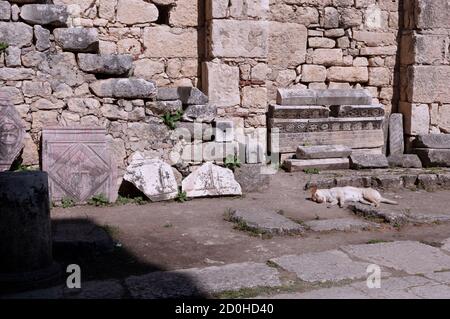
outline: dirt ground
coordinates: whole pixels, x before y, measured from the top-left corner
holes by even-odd
[[[338,232],[320,233],[308,232],[301,236],[274,237],[266,239],[235,229],[233,224],[223,219],[225,212],[230,209],[269,209],[283,214],[297,221],[351,217],[355,215],[347,209],[331,208],[311,202],[308,198],[309,194],[303,188],[309,177],[303,173],[290,174],[281,172],[272,177],[270,188],[260,193],[251,193],[242,197],[194,199],[184,203],[171,202],[151,203],[144,205],[129,204],[121,206],[100,207],[84,206],[68,208],[53,208],[52,213],[53,223],[74,219],[87,220],[94,224],[105,228],[117,244],[114,253],[86,258],[68,252],[63,258],[57,255],[63,262],[87,265],[87,275],[89,279],[122,278],[131,275],[154,271],[207,266],[249,261],[264,262],[271,258],[283,255],[328,250],[347,244],[358,244],[376,241],[403,240],[409,239],[432,243],[436,243],[450,236],[450,224],[437,224],[417,226],[409,225],[398,229],[385,225],[376,230],[356,232]],[[410,191],[403,189],[396,192],[384,193],[385,197],[397,200],[401,204],[397,206],[384,205],[393,209],[402,210],[406,209],[424,214],[450,214],[450,191],[427,192],[423,191]]]

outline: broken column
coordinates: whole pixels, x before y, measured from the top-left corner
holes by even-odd
[[[5,172],[0,174],[0,269],[0,292],[15,291],[42,287],[47,284],[51,284],[59,275],[59,268],[53,261],[50,216],[50,206],[48,191],[48,180],[46,172]]]

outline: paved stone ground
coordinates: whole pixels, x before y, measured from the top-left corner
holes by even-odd
[[[444,250],[414,241],[396,241],[398,242],[344,246],[336,250],[296,255],[281,256],[270,260],[267,264],[259,263],[244,263],[152,273],[140,276],[132,276],[122,281],[115,280],[95,281],[83,283],[81,290],[70,290],[61,286],[35,291],[4,296],[2,298],[21,298],[30,299],[34,298],[57,299],[98,298],[124,298],[141,299],[195,297],[225,297],[289,299],[404,299],[431,298],[450,299],[450,254]],[[368,266],[376,262],[382,269],[380,288],[369,288],[367,284]],[[324,284],[328,288],[321,288]]]
[[[305,184],[318,176],[282,173],[272,177],[269,189],[241,197],[206,199],[199,199],[183,203],[169,202],[119,206],[57,208],[52,210],[53,226],[64,234],[75,234],[77,227],[71,229],[74,220],[88,222],[87,229],[101,228],[114,240],[115,247],[112,253],[89,256],[74,254],[69,250],[68,256],[55,256],[62,265],[80,264],[83,272],[83,285],[80,291],[70,290],[61,286],[14,295],[23,298],[171,298],[180,296],[223,297],[276,297],[280,296],[305,297],[316,294],[339,298],[358,297],[365,298],[385,298],[399,296],[423,298],[441,294],[445,296],[450,280],[450,224],[438,220],[431,223],[406,223],[401,228],[396,224],[380,223],[378,219],[369,221],[355,215],[350,209],[328,208],[308,200],[310,193],[304,189]],[[382,209],[402,214],[408,213],[429,216],[450,216],[448,191],[429,192],[401,190],[383,191],[383,195],[399,202],[400,206],[382,205]],[[263,237],[256,234],[242,231],[224,219],[224,213],[231,210],[246,212],[270,212],[270,221],[275,216],[306,228],[301,235]],[[365,285],[367,264],[378,263],[383,270],[382,289],[368,290]]]
[[[251,230],[258,231],[263,233],[283,235],[292,234],[300,234],[305,231],[304,227],[281,215],[275,212],[262,209],[252,209],[248,210],[237,210],[230,213],[229,220],[238,223]]]

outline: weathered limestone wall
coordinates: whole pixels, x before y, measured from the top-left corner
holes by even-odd
[[[199,63],[202,59],[203,50],[199,36],[203,31],[201,1],[183,0],[56,0],[52,1],[32,0],[0,1],[0,41],[9,47],[0,53],[0,94],[8,96],[24,120],[26,129],[25,146],[22,156],[23,165],[38,165],[40,161],[39,148],[42,128],[56,126],[105,127],[108,132],[108,138],[121,171],[126,167],[130,155],[137,151],[144,151],[150,155],[168,160],[177,138],[171,136],[170,130],[163,124],[162,116],[166,110],[155,104],[155,86],[199,86]]]
[[[271,34],[269,42],[269,70],[268,83],[270,100],[274,100],[277,87],[306,87],[314,89],[331,88],[367,88],[374,98],[374,104],[379,102],[385,105],[387,115],[396,107],[394,91],[398,77],[396,72],[397,48],[397,39],[401,14],[400,1],[394,0],[273,0],[270,5],[271,17]]]
[[[435,0],[431,1],[421,0],[412,0],[405,3],[405,29],[402,36],[401,47],[401,76],[402,80],[400,110],[405,115],[405,133],[411,139],[418,134],[441,133],[450,133],[450,33],[450,3],[446,0]]]
[[[196,86],[199,80],[198,71],[198,62],[203,48],[199,46],[203,24],[202,20],[203,11],[200,5],[202,1],[192,0],[94,0],[53,0],[53,3],[67,5],[73,18],[71,26],[95,27],[99,33],[99,50],[101,54],[131,54],[134,60],[135,76],[149,80],[154,80],[158,86],[165,86],[169,85],[178,86]]]

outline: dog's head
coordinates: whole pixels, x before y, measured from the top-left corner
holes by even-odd
[[[319,203],[324,203],[326,201],[326,197],[322,193],[322,191],[317,189],[317,187],[313,187],[311,190],[311,197],[312,201]]]

